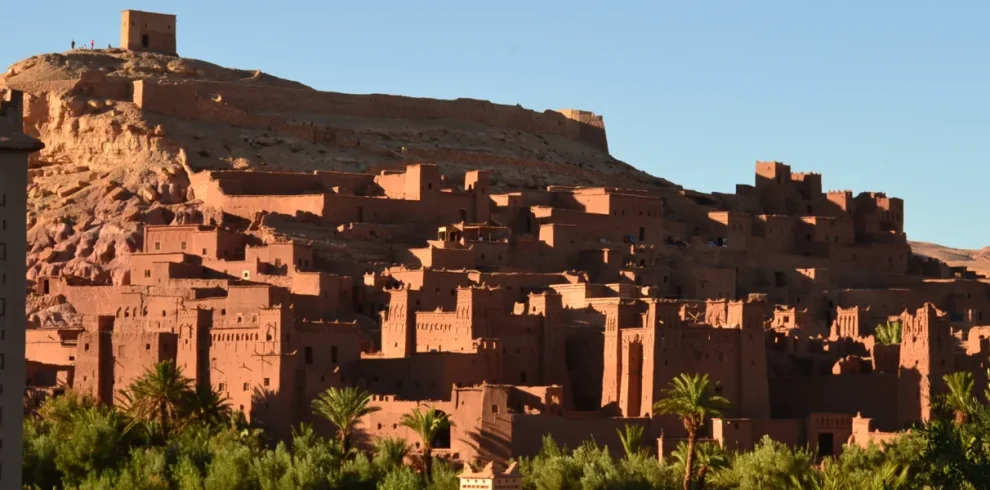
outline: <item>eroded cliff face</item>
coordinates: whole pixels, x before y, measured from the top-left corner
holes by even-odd
[[[98,283],[122,280],[128,255],[140,247],[142,224],[168,224],[192,210],[185,205],[188,181],[180,162],[182,148],[166,139],[162,127],[149,125],[132,104],[77,95],[68,90],[30,94],[25,101],[25,130],[46,142],[46,149],[33,156],[30,171],[28,219],[29,233],[28,277],[31,281],[39,275],[67,275]]]
[[[571,124],[573,117],[475,101],[436,101],[388,96],[322,95],[303,85],[254,71],[232,70],[201,61],[116,50],[82,50],[36,56],[15,64],[0,79],[0,85],[25,91],[25,132],[41,139],[47,147],[31,159],[28,212],[28,279],[58,275],[95,284],[125,283],[130,255],[142,248],[143,225],[222,222],[223,210],[205,209],[190,190],[187,169],[335,170],[361,172],[411,161],[435,161],[450,182],[459,182],[466,170],[483,169],[492,172],[494,189],[536,189],[551,185],[602,185],[645,188],[669,187],[670,183],[653,177],[611,157],[605,150],[602,120],[590,113],[568,112],[594,119],[602,141],[581,142],[583,135],[539,134],[525,130],[543,124]],[[310,240],[325,262],[350,263],[387,263],[392,245],[377,238],[315,225],[270,217],[254,224],[238,224],[263,239],[285,236]],[[136,80],[166,85],[184,94],[220,83],[213,99],[157,99],[155,109],[142,108],[135,93]],[[70,308],[59,302],[28,307],[35,320],[53,325],[73,322]],[[278,98],[280,110],[266,110],[266,98]],[[407,239],[418,246],[426,235]],[[300,97],[323,104],[299,103]]]

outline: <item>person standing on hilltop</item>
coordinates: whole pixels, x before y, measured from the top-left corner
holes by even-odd
[[[72,40],[71,43],[71,49],[75,50],[75,46],[76,44],[74,40]]]
[[[93,40],[91,40],[91,45],[90,43],[91,49],[95,49],[95,41]]]

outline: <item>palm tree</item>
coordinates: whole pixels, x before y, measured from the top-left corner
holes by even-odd
[[[685,460],[685,472],[683,482],[683,490],[690,490],[698,431],[703,427],[706,418],[720,416],[722,410],[728,406],[728,400],[714,393],[714,386],[707,375],[697,375],[682,374],[672,380],[670,388],[664,390],[665,397],[656,403],[653,408],[656,414],[675,414],[681,417],[684,426],[688,434],[687,454]]]
[[[697,444],[695,451],[696,464],[698,467],[695,477],[695,483],[694,488],[697,490],[703,490],[706,480],[709,474],[728,467],[729,461],[727,454],[719,444],[710,442]],[[685,465],[688,451],[687,446],[684,442],[680,442],[670,456],[680,464]]]
[[[902,326],[900,321],[888,321],[884,324],[877,325],[875,332],[875,338],[878,343],[883,344],[899,344],[901,341]]]
[[[222,427],[231,415],[231,408],[229,402],[229,398],[222,396],[208,385],[200,384],[190,393],[189,400],[189,407],[192,417],[213,427]]]
[[[961,425],[965,423],[977,402],[973,396],[974,382],[972,374],[968,372],[956,372],[942,376],[948,390],[944,398],[947,405],[954,411],[955,421],[956,425]]]
[[[375,441],[375,454],[374,458],[379,467],[386,470],[397,468],[401,466],[409,451],[406,441],[400,438],[388,437],[390,438],[380,438]]]
[[[908,488],[909,467],[905,465],[900,465],[888,459],[884,460],[880,468],[874,472],[871,482],[871,488],[878,490],[895,490],[904,488]]]
[[[187,410],[189,400],[193,393],[191,380],[183,376],[181,370],[171,361],[163,361],[146,370],[144,374],[133,382],[126,390],[121,392],[121,398],[126,409],[135,420],[153,423],[157,428],[162,438],[167,439],[174,423],[178,423]]]
[[[402,416],[401,425],[411,429],[419,435],[423,442],[423,457],[426,474],[428,481],[432,480],[432,444],[440,432],[448,429],[454,425],[445,413],[439,412],[432,408],[423,411],[417,408],[411,412]]]
[[[703,490],[708,474],[728,467],[728,458],[722,447],[718,443],[709,442],[700,444],[696,448],[696,457],[698,468],[696,475],[696,490]]]
[[[343,450],[346,454],[350,449],[350,437],[353,425],[361,418],[371,413],[379,411],[380,407],[369,406],[372,396],[358,387],[349,387],[341,388],[331,387],[313,400],[312,405],[313,412],[334,424],[336,426]]]
[[[627,458],[630,459],[643,452],[642,443],[644,430],[643,426],[627,424],[622,430],[616,429]]]
[[[830,457],[826,457],[823,461],[818,471],[812,472],[810,478],[805,478],[800,475],[790,475],[790,480],[795,490],[852,490],[839,463]]]

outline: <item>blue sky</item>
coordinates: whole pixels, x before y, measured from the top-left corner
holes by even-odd
[[[0,33],[0,65],[6,66],[29,55],[68,49],[70,41],[119,44],[119,11],[126,8],[177,13],[179,54],[237,68],[258,69],[321,89],[357,93],[387,93],[444,98],[471,97],[534,108],[581,108],[604,115],[612,154],[628,163],[685,186],[704,191],[732,192],[736,183],[752,183],[755,160],[781,160],[796,170],[821,172],[825,189],[879,190],[905,199],[908,238],[973,249],[990,244],[988,185],[990,181],[990,68],[986,56],[990,42],[990,2],[853,1],[811,2],[777,1],[627,1],[623,2],[543,1],[254,1],[10,1],[3,7],[4,20]]]

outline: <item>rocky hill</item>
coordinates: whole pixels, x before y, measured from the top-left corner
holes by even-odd
[[[676,189],[670,182],[649,175],[609,156],[602,127],[582,127],[601,137],[591,144],[566,134],[571,120],[551,110],[543,113],[472,100],[440,101],[390,96],[329,94],[257,71],[228,69],[207,62],[157,54],[114,50],[80,50],[36,56],[13,64],[0,79],[0,87],[25,91],[25,132],[44,140],[46,148],[30,160],[28,280],[41,274],[70,276],[97,284],[119,279],[127,265],[127,256],[141,247],[142,225],[210,221],[223,213],[202,208],[189,191],[187,169],[267,169],[365,171],[409,161],[434,161],[452,181],[473,167],[492,170],[494,188],[538,188],[551,184]],[[353,257],[357,249],[316,227],[286,223],[259,233],[282,233],[316,240],[332,257]],[[360,250],[370,259],[385,255],[382,243],[366,243]]]
[[[990,247],[985,247],[978,250],[958,249],[931,243],[923,242],[911,242],[910,244],[914,253],[920,255],[937,259],[944,262],[953,267],[965,267],[977,273],[990,277]]]
[[[39,55],[14,64],[0,79],[0,87],[25,91],[25,131],[43,140],[47,147],[30,161],[28,280],[41,275],[62,275],[93,283],[121,283],[131,253],[140,249],[144,224],[221,222],[226,218],[222,210],[205,208],[190,189],[188,173],[205,169],[377,171],[416,161],[436,162],[452,186],[470,169],[490,170],[495,190],[543,188],[548,185],[597,185],[654,190],[665,197],[665,226],[682,236],[695,235],[707,225],[709,210],[737,209],[737,195],[691,192],[609,156],[602,118],[582,111],[534,111],[464,98],[450,101],[383,95],[356,95],[319,92],[301,84],[256,71],[229,69],[206,62],[156,54],[110,49]],[[261,222],[232,224],[265,240],[290,238],[310,240],[325,265],[388,264],[393,245],[424,246],[432,231],[413,236],[363,239],[313,223],[270,216]],[[979,269],[987,254],[950,250],[928,244],[913,244],[920,252],[951,263]]]

